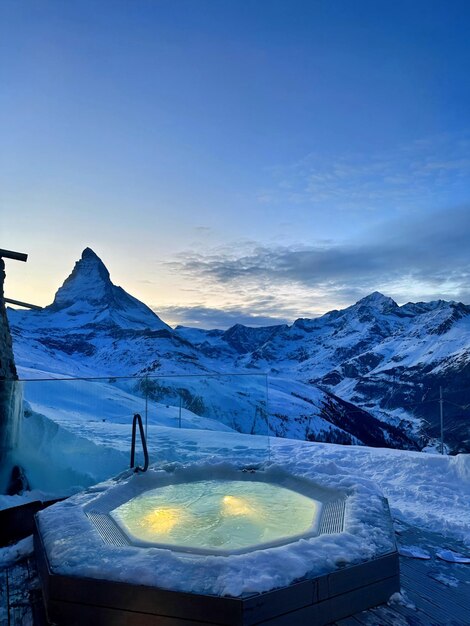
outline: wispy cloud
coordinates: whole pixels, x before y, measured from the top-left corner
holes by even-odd
[[[222,327],[232,322],[257,318],[292,320],[298,317],[313,317],[332,309],[346,306],[377,289],[403,303],[409,300],[452,299],[470,302],[470,135],[463,133],[458,136],[448,134],[419,140],[384,153],[321,154],[313,152],[294,163],[270,169],[272,185],[259,191],[258,200],[262,216],[275,216],[283,226],[269,244],[251,240],[237,241],[222,247],[210,247],[207,240],[201,245],[195,245],[166,264],[166,270],[183,279],[192,292],[189,306],[173,313],[192,325],[205,316]]]
[[[346,211],[350,210],[399,211],[442,206],[442,202],[462,201],[469,196],[470,158],[470,141],[466,134],[457,136],[445,135],[416,141],[384,153],[358,153],[329,155],[312,152],[295,163],[270,169],[273,182],[272,187],[258,191],[259,203],[281,204],[285,206],[303,204],[324,209]]]
[[[255,309],[239,307],[231,307],[224,309],[200,305],[198,306],[177,306],[159,307],[157,314],[173,326],[179,325],[195,327],[207,329],[225,329],[237,324],[242,324],[256,327],[287,323],[291,321],[291,319],[266,315],[261,313],[258,314]]]
[[[230,309],[230,293],[236,294],[239,302],[244,302],[244,314],[289,319],[305,315],[313,316],[329,309],[347,305],[375,290],[383,291],[400,301],[441,298],[469,300],[470,268],[470,249],[468,242],[470,231],[470,206],[425,217],[390,222],[384,227],[368,232],[366,236],[341,245],[329,242],[318,243],[312,246],[254,246],[249,250],[240,251],[237,245],[201,254],[185,253],[169,264],[172,271],[183,274],[202,289],[225,294],[227,311],[236,313],[235,309]]]

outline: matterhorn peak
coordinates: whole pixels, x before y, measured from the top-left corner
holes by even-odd
[[[91,248],[87,247],[83,251],[80,259],[76,262],[72,272],[56,293],[54,301],[47,309],[55,313],[62,313],[78,326],[92,323],[125,328],[136,328],[156,330],[169,328],[151,309],[119,287],[114,285],[111,281],[109,271],[99,257]]]
[[[64,282],[57,292],[52,306],[55,310],[70,306],[79,300],[84,301],[84,300],[94,304],[101,302],[109,296],[113,286],[111,282],[109,272],[99,257],[91,248],[88,247],[83,250],[80,260],[76,262],[73,271]]]
[[[98,256],[90,247],[86,247],[83,251],[81,256],[81,260],[86,259],[94,259],[100,262],[101,262],[101,260]]]
[[[109,272],[104,264],[96,253],[90,248],[86,247],[83,251],[80,260],[76,262],[74,269],[79,271],[90,270],[90,269],[96,271],[100,275],[103,280],[109,280]]]

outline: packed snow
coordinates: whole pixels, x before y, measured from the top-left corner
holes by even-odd
[[[13,544],[2,548],[0,548],[0,570],[10,566],[19,561],[32,554],[34,548],[32,535],[31,535]]]

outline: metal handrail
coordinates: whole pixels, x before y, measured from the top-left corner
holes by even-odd
[[[136,413],[133,418],[132,431],[131,453],[130,462],[130,468],[134,468],[135,462],[135,455],[136,433],[136,426],[138,422],[140,435],[144,457],[144,466],[143,468],[139,466],[135,467],[135,472],[146,472],[148,468],[149,462],[149,457],[147,448],[146,439],[143,427],[142,419],[140,415]]]

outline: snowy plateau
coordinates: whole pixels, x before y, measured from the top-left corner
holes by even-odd
[[[224,331],[168,326],[148,307],[111,282],[109,273],[102,261],[90,248],[86,248],[71,274],[57,292],[52,304],[38,311],[8,310],[16,360],[21,378],[183,376],[195,376],[192,386],[188,383],[186,416],[213,418],[240,432],[252,432],[305,440],[418,450],[435,448],[439,432],[439,387],[444,388],[445,440],[448,452],[470,452],[470,424],[467,407],[470,370],[470,306],[455,302],[439,301],[398,306],[392,299],[376,292],[343,310],[330,312],[318,318],[296,320],[293,324],[254,328],[238,324]],[[222,418],[206,395],[248,396],[246,387],[263,385],[263,374],[267,374],[268,411],[266,433],[241,415]],[[164,401],[164,410],[175,403],[171,392]],[[201,380],[209,388],[202,397],[197,393]]]

